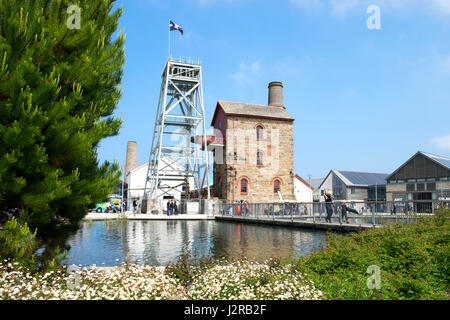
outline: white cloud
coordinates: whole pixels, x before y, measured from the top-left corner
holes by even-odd
[[[331,14],[336,17],[343,17],[347,16],[350,12],[354,12],[358,7],[362,8],[362,4],[360,0],[330,0],[329,3]]]
[[[291,3],[306,11],[316,11],[323,8],[324,7],[324,3],[323,5],[322,0],[291,0]]]
[[[441,150],[443,150],[450,151],[450,134],[448,135],[439,137],[435,137],[431,139],[430,143],[435,147]]]
[[[260,61],[255,61],[249,64],[248,64],[244,62],[241,62],[239,66],[239,70],[231,74],[232,79],[236,81],[239,85],[252,83],[256,80],[260,79],[262,75],[262,71]]]
[[[431,0],[431,6],[436,10],[442,13],[446,14],[450,14],[450,1],[448,0]]]
[[[365,14],[365,11],[369,5],[376,5],[380,7],[382,12],[386,12],[392,15],[404,14],[413,10],[419,10],[424,13],[430,13],[436,16],[450,16],[450,0],[289,0],[303,11],[317,11],[320,9],[324,9],[328,11],[330,15],[339,18],[344,18],[352,14],[358,13]]]

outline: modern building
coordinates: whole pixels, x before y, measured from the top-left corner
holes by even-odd
[[[295,175],[294,182],[294,188],[295,200],[299,202],[307,202],[305,203],[313,202],[313,193],[314,189],[303,179],[298,175]]]
[[[419,151],[409,159],[391,174],[387,178],[386,197],[388,201],[396,201],[415,200],[422,203],[415,203],[416,208],[414,208],[414,212],[428,212],[432,211],[431,202],[426,203],[426,200],[433,200],[450,201],[450,158],[420,151]]]
[[[325,178],[315,178],[317,179],[312,179],[310,180],[310,184],[314,191],[313,192],[313,202],[319,202],[321,196],[319,187],[321,185]]]
[[[242,103],[218,101],[216,106],[211,125],[215,130],[214,161],[213,173],[214,181],[214,196],[231,203],[242,200],[246,200],[252,203],[265,203],[277,200],[294,200],[293,126],[294,118],[287,112],[283,102],[283,86],[281,82],[271,82],[268,87],[268,105],[261,105]]]
[[[377,201],[375,200],[386,201],[386,177],[389,175],[385,173],[377,173],[359,172],[339,170],[331,170],[321,184],[318,189],[320,192],[320,202],[324,201],[323,195],[329,190],[331,190],[335,200],[347,200],[352,202]]]

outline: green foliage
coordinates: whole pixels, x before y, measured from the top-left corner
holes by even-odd
[[[165,273],[181,281],[186,284],[190,283],[192,281],[195,274],[199,270],[210,267],[216,264],[217,261],[211,257],[199,257],[196,251],[192,252],[184,247],[181,253],[175,262],[167,265],[165,269]]]
[[[120,171],[117,163],[99,163],[96,150],[102,139],[118,134],[122,121],[112,116],[122,93],[119,88],[124,60],[124,35],[120,34],[112,41],[122,9],[111,12],[115,0],[0,0],[0,225],[12,216],[18,217],[32,229],[37,229],[36,239],[43,241],[44,249],[41,259],[52,262],[58,248],[63,246],[68,236],[77,230],[81,220],[95,203],[105,201],[119,181]],[[68,5],[78,5],[81,10],[81,29],[69,29],[66,24],[70,16],[67,12]]]
[[[38,247],[36,240],[35,241],[36,231],[32,234],[26,222],[22,225],[18,223],[14,217],[5,224],[0,232],[0,256],[2,260],[7,259],[7,260],[16,261],[24,266],[31,267],[35,265],[35,258],[34,253]]]
[[[61,252],[60,248],[56,247],[53,251],[51,260],[42,259],[42,256],[36,256],[35,252],[40,248],[40,244],[36,237],[37,229],[32,234],[27,223],[20,223],[14,216],[12,219],[6,222],[0,231],[0,259],[16,263],[23,267],[24,267],[31,271],[39,271],[37,270],[49,271],[59,269],[60,262],[65,259],[67,252]]]
[[[428,217],[413,225],[404,225],[398,224],[346,236],[338,235],[330,235],[327,249],[313,254],[306,258],[295,261],[296,269],[306,273],[312,278],[317,288],[325,293],[328,299],[448,299],[449,285],[449,269],[450,211],[440,210],[432,217]],[[367,280],[370,276],[366,269],[373,264],[381,269],[381,288],[372,290],[367,288]]]

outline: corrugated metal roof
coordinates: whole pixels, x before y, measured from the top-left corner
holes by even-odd
[[[289,120],[295,120],[285,109],[281,107],[243,103],[234,102],[218,101],[218,103],[222,108],[226,114],[233,114],[238,115],[251,116],[271,118],[275,118]]]
[[[386,184],[386,178],[390,175],[383,173],[376,173],[358,172],[338,170],[333,170],[343,176],[347,181],[343,181],[348,185],[373,185],[377,184],[379,185]]]
[[[449,169],[450,169],[450,158],[442,156],[432,154],[424,152],[421,152],[423,155],[435,161]]]

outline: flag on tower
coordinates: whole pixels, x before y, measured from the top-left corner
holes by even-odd
[[[170,19],[170,31],[177,30],[181,33],[182,36],[183,34],[183,29],[178,25],[172,21]]]

